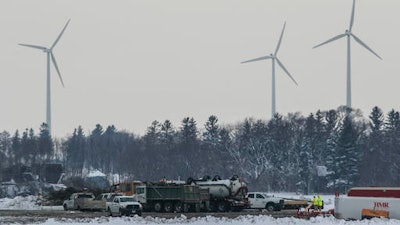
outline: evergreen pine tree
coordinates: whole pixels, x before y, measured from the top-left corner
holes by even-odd
[[[38,150],[40,157],[40,163],[43,163],[46,159],[50,159],[54,151],[54,147],[53,143],[47,124],[43,123],[40,128],[40,131],[38,139]]]
[[[344,119],[343,124],[340,130],[339,136],[336,145],[336,151],[337,167],[335,172],[337,176],[335,182],[336,186],[340,191],[345,192],[356,183],[359,173],[358,168],[360,160],[360,151],[358,141],[359,134],[349,114]]]

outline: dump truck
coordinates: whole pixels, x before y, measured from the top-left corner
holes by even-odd
[[[146,183],[142,185],[136,186],[136,195],[137,200],[141,203],[143,207],[143,211],[167,212],[187,212],[189,211],[200,212],[201,209],[206,210],[209,206],[209,198],[208,190],[202,190],[199,186],[193,185],[161,183],[159,183]]]

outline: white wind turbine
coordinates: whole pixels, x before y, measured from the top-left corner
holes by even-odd
[[[278,60],[277,54],[280,47],[286,24],[286,22],[285,21],[282,32],[275,51],[274,53],[269,55],[249,60],[240,63],[245,63],[263,60],[270,59],[272,59],[272,109],[272,113],[271,117],[273,118],[275,116],[276,112],[276,98],[275,79],[275,60],[278,64],[284,71],[293,81],[297,86],[297,83],[294,78],[293,78],[285,67],[279,59]]]
[[[46,94],[47,98],[46,105],[46,121],[50,135],[51,133],[51,102],[50,81],[50,57],[51,59],[60,79],[61,83],[64,88],[64,84],[57,64],[53,51],[53,49],[60,39],[64,32],[70,21],[69,19],[59,35],[50,48],[47,48],[42,46],[26,44],[19,44],[19,45],[27,47],[29,47],[42,50],[47,54],[47,89]]]
[[[352,29],[354,21],[355,5],[355,0],[353,0],[353,4],[351,16],[349,29],[345,31],[345,33],[336,36],[320,44],[313,47],[314,48],[316,48],[344,37],[347,36],[347,88],[346,107],[351,108],[351,70],[350,43],[351,37],[353,37],[355,41],[371,52],[373,54],[382,60],[382,58],[369,47],[360,39],[353,33],[352,34]]]

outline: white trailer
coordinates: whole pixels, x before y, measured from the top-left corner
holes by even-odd
[[[358,197],[340,196],[336,196],[335,199],[334,214],[336,218],[341,219],[357,219],[355,220],[363,219],[362,210],[365,209],[371,210],[384,211],[388,212],[388,217],[395,219],[400,219],[400,198],[382,197]]]

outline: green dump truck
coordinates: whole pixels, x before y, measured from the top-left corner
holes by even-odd
[[[136,195],[137,199],[142,205],[144,211],[167,212],[186,212],[191,211],[198,212],[202,210],[207,211],[209,208],[209,201],[210,197],[208,191],[194,185],[179,184],[153,183],[147,183],[136,187]]]

